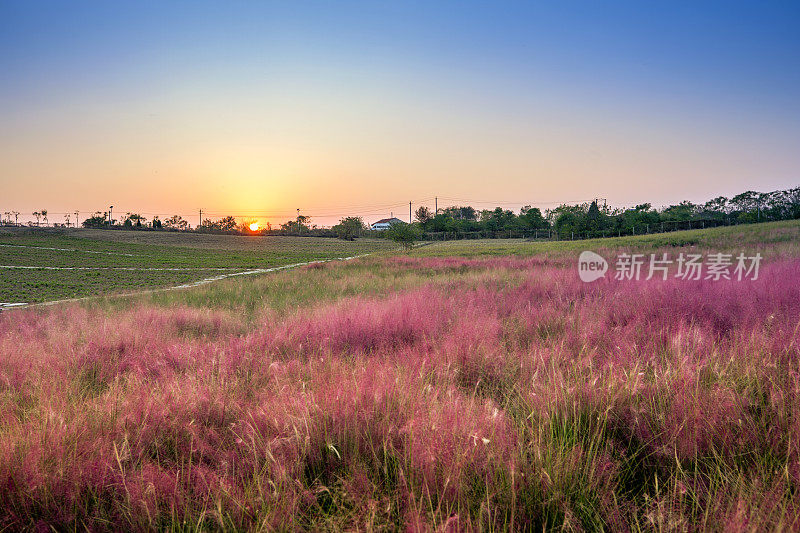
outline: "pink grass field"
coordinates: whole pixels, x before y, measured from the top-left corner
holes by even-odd
[[[360,530],[713,530],[740,531],[800,529],[800,260],[780,256],[763,266],[756,281],[579,281],[574,265],[543,257],[478,259],[409,257],[372,260],[368,267],[392,273],[425,272],[425,281],[401,290],[369,291],[279,313],[264,307],[253,325],[230,311],[140,303],[120,309],[78,305],[6,312],[0,315],[0,530],[36,529],[143,530],[153,529]],[[357,287],[364,268],[332,264],[279,274],[291,279],[315,276],[316,283],[343,268],[335,283]]]

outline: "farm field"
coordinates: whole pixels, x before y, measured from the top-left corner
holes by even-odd
[[[352,243],[334,239],[286,237],[235,236],[99,230],[42,231],[0,229],[0,302],[36,302],[174,286],[216,276],[255,269],[271,268],[310,261],[335,259],[396,248],[393,244],[380,240],[360,240]]]
[[[461,241],[430,244],[403,254],[387,251],[351,261],[322,263],[267,274],[228,279],[189,289],[2,312],[0,323],[0,529],[148,530],[152,529],[355,530],[800,530],[800,223],[791,222],[581,242]],[[577,254],[591,248],[607,258],[620,253],[761,253],[765,259],[756,280],[616,280],[611,276],[586,284],[577,275]],[[213,249],[91,240],[97,251],[139,254],[166,246],[151,264],[224,265]],[[242,266],[266,252],[227,250]]]

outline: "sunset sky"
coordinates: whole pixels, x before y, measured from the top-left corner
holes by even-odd
[[[767,191],[800,186],[800,3],[796,2],[293,2],[53,2],[1,0],[0,11],[0,212],[49,209],[51,222],[63,222],[63,213],[79,210],[82,217],[113,204],[115,213],[180,214],[196,225],[199,207],[214,218],[229,214],[281,222],[301,211],[326,225],[353,213],[371,222],[392,213],[408,218],[408,204],[471,204],[477,208],[535,206],[543,208],[600,197],[619,207],[649,201],[657,207],[686,199],[698,202],[751,189]]]

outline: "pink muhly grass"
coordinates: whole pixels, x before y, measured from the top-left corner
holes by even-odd
[[[303,311],[274,330],[268,329],[253,336],[250,349],[260,349],[273,353],[291,356],[302,354],[349,353],[353,354],[395,349],[434,338],[447,323],[454,311],[438,293],[429,289],[423,289],[405,294],[374,300],[355,298],[308,313]]]
[[[387,268],[429,272],[431,283],[403,292],[353,297],[280,316],[269,312],[254,328],[229,313],[143,306],[112,313],[77,306],[0,315],[0,525],[14,529],[81,524],[100,530],[107,524],[137,530],[172,527],[185,521],[198,527],[287,529],[396,528],[591,528],[681,527],[797,529],[797,509],[790,498],[800,481],[800,261],[780,259],[762,267],[760,280],[744,282],[604,281],[584,285],[573,272],[548,259],[382,258]],[[475,269],[482,275],[459,278],[454,274]]]

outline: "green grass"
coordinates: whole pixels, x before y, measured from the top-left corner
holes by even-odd
[[[239,236],[127,231],[77,230],[58,232],[42,230],[11,232],[0,230],[0,265],[47,266],[88,268],[101,267],[97,270],[18,270],[0,269],[0,302],[35,302],[136,291],[177,285],[231,272],[373,253],[382,256],[398,254],[394,244],[381,240],[361,239],[354,242],[319,238]],[[517,239],[487,239],[425,243],[409,253],[410,257],[439,256],[487,257],[512,255],[521,256],[545,255],[568,263],[581,250],[628,250],[642,252],[673,247],[717,251],[760,251],[766,255],[798,255],[800,251],[800,221],[779,222],[614,238],[571,241],[528,241]],[[353,295],[354,289],[343,282],[332,291],[320,288],[314,279],[331,275],[327,270],[324,275],[312,273],[289,295],[281,283],[296,284],[295,278],[277,273],[246,280],[237,278],[212,284],[197,290],[146,296],[166,305],[177,302],[199,307],[205,306],[252,311],[266,303],[278,309],[295,307],[303,302]],[[388,291],[391,285],[409,286],[424,283],[425,274],[417,272],[396,274],[403,279],[390,279],[391,272],[382,272],[368,261],[346,267],[359,269],[369,292]],[[108,268],[186,268],[182,271],[102,270]],[[60,248],[72,251],[45,250],[40,248]]]
[[[407,267],[400,265],[389,265],[382,256],[373,256],[349,262],[333,262],[321,265],[260,275],[228,279],[188,290],[159,292],[123,298],[104,299],[96,304],[119,309],[129,308],[134,302],[154,304],[162,307],[188,306],[200,309],[209,309],[229,311],[243,318],[252,320],[267,309],[280,315],[353,296],[385,296],[430,284],[466,283],[477,286],[488,276],[486,270],[476,266],[470,269],[440,270]],[[519,273],[504,274],[515,279],[505,279],[506,283],[518,282]]]
[[[0,265],[38,267],[34,269],[18,269],[0,268],[0,302],[36,302],[173,286],[226,273],[346,257],[395,249],[393,244],[383,240],[365,239],[349,242],[333,239],[290,237],[244,237],[219,235],[171,234],[113,231],[62,232],[27,230],[14,232],[6,230],[0,233]],[[125,237],[134,238],[139,242],[127,242],[116,234],[138,234]],[[43,267],[74,268],[78,270],[57,270]],[[147,270],[143,269],[186,269],[182,270]]]
[[[0,302],[37,302],[62,299],[74,298],[120,292],[133,292],[155,287],[176,285],[194,281],[205,274],[201,271],[182,272],[166,271],[120,271],[114,270],[82,271],[22,270],[3,270],[0,274]],[[215,272],[205,272],[206,276],[212,276]]]

